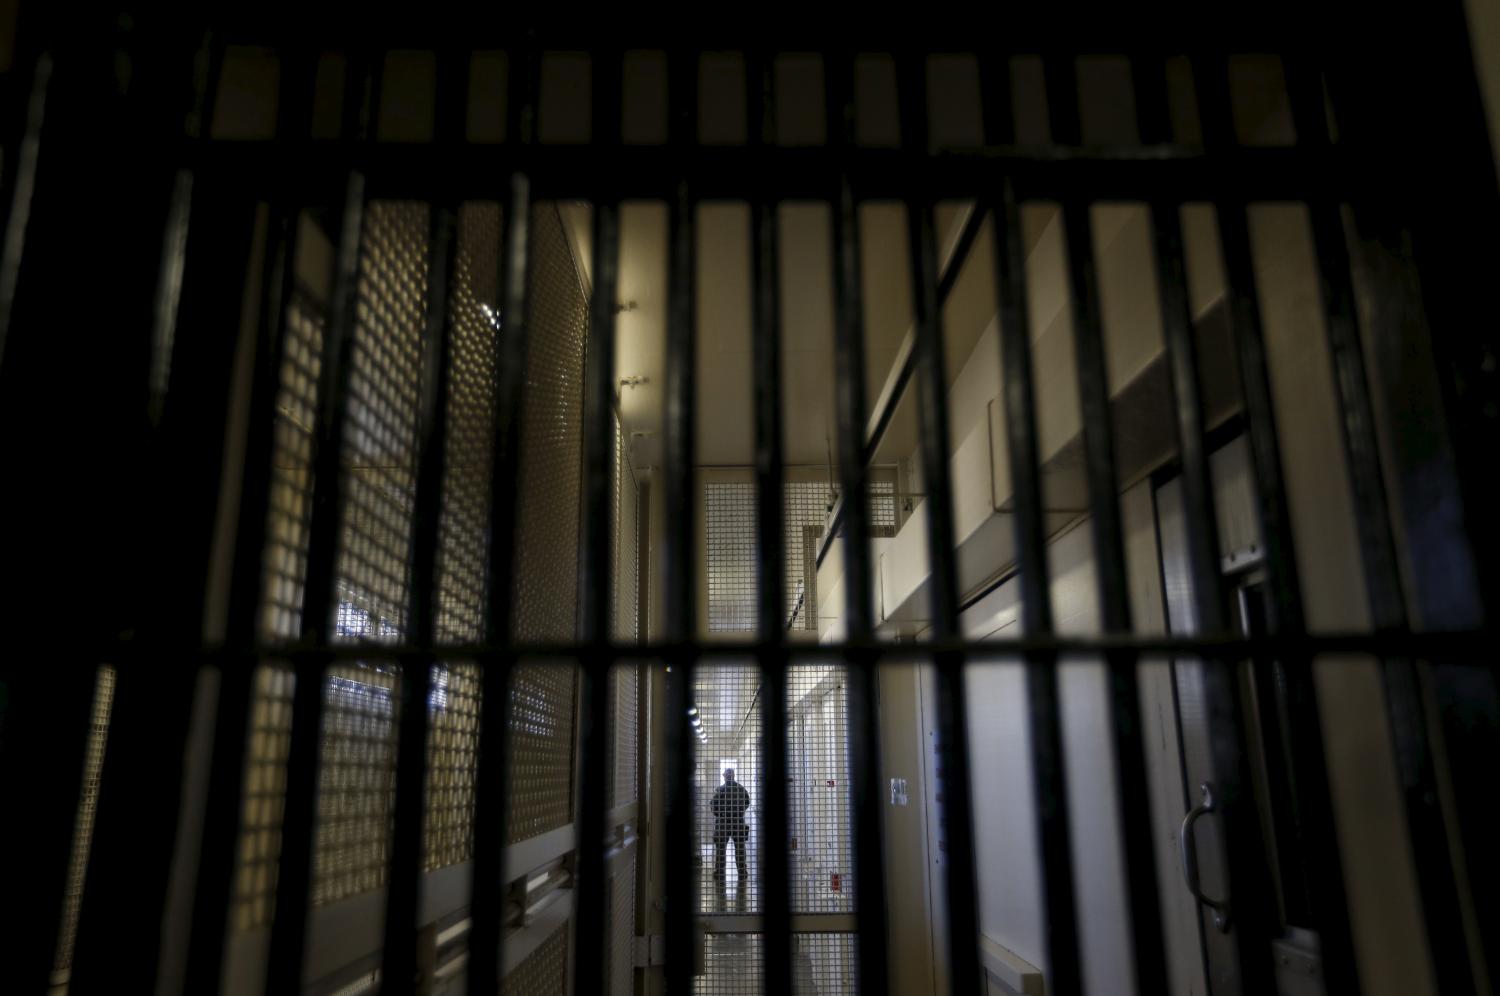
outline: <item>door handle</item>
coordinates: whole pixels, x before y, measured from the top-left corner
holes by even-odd
[[[1204,894],[1200,885],[1196,848],[1192,833],[1194,825],[1200,817],[1217,812],[1210,782],[1200,784],[1202,800],[1185,815],[1179,831],[1179,849],[1186,888],[1198,902],[1214,911],[1214,924],[1222,932],[1227,933],[1230,926],[1230,905],[1228,899],[1216,900]]]

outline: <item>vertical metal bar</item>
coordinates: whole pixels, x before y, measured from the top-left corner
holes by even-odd
[[[344,503],[341,457],[350,390],[359,259],[365,209],[365,177],[360,163],[352,163],[345,186],[319,392],[318,417],[314,435],[314,478],[303,614],[301,624],[303,641],[316,646],[330,643],[335,606],[336,560]],[[316,825],[321,726],[327,657],[314,652],[297,655],[280,856],[265,990],[269,996],[298,990],[301,986]],[[374,54],[360,51],[351,60],[346,88],[345,135],[358,144],[373,140],[377,81]]]
[[[778,254],[777,201],[764,191],[755,193],[751,208],[751,246],[755,420],[755,463],[758,509],[758,627],[763,714],[761,751],[766,764],[762,804],[761,892],[763,916],[763,975],[766,992],[791,992],[790,877],[787,789],[787,655],[785,651],[785,527],[784,432],[781,402],[781,334]],[[749,128],[751,149],[764,149],[775,142],[773,55],[760,50],[748,59]]]
[[[842,168],[833,213],[835,317],[834,343],[838,465],[844,541],[846,639],[851,648],[845,654],[850,735],[850,784],[859,927],[859,983],[862,993],[885,993],[888,969],[881,811],[878,787],[880,753],[875,696],[875,671],[878,659],[868,648],[873,641],[873,575],[869,544],[867,463],[864,458],[866,401],[858,210],[847,170]],[[829,141],[838,152],[848,154],[854,143],[855,113],[852,60],[848,52],[829,52],[825,57]]]
[[[419,991],[417,939],[420,921],[430,696],[434,660],[421,650],[436,643],[435,608],[448,427],[447,411],[456,315],[453,306],[460,272],[456,261],[460,204],[450,197],[429,207],[429,245],[426,314],[416,428],[418,447],[413,520],[409,546],[408,641],[420,650],[401,657],[399,722],[392,840],[387,881],[382,964],[382,993],[394,996]],[[434,152],[455,149],[461,146],[468,92],[466,51],[447,49],[438,52]]]
[[[265,535],[268,522],[276,414],[286,319],[295,285],[293,271],[299,206],[292,190],[291,171],[299,144],[308,137],[314,62],[309,51],[288,51],[282,62],[275,140],[284,153],[284,167],[271,203],[262,259],[254,370],[249,403],[225,642],[234,647],[248,647],[256,640],[263,584]],[[240,821],[247,735],[256,657],[249,653],[223,656],[213,750],[183,991],[193,993],[217,991],[220,979]]]
[[[1207,721],[1215,777],[1214,794],[1224,829],[1233,912],[1234,938],[1241,976],[1248,992],[1274,986],[1269,943],[1276,930],[1274,900],[1267,889],[1264,836],[1253,797],[1242,731],[1244,719],[1238,676],[1227,661],[1202,661],[1209,715]],[[1276,588],[1277,625],[1285,632],[1302,621],[1284,494],[1271,494],[1271,484],[1281,480],[1264,346],[1256,301],[1244,203],[1225,197],[1216,199],[1234,334],[1238,344],[1269,568]],[[1221,631],[1227,623],[1207,454],[1191,438],[1179,442],[1184,446],[1183,489],[1190,568],[1200,632]],[[1212,151],[1228,146],[1232,120],[1223,59],[1198,57],[1193,66],[1205,144]],[[1311,675],[1304,662],[1287,661],[1294,733],[1310,744],[1321,735],[1313,705]],[[1325,771],[1320,749],[1314,757],[1301,757],[1300,767],[1312,778]]]
[[[695,448],[695,228],[693,191],[686,171],[677,178],[669,212],[668,304],[664,475],[665,479],[664,596],[668,640],[685,646],[667,665],[674,670],[669,685],[668,710],[667,853],[678,855],[693,854],[694,805],[692,779],[695,752],[687,708],[693,685],[694,655],[685,645],[697,638],[696,599],[694,590],[696,493],[694,476]],[[694,904],[697,893],[693,862],[673,859],[667,867],[666,979],[669,993],[690,992],[694,962]],[[697,108],[696,57],[690,50],[669,55],[670,144],[684,158],[694,145]]]
[[[619,260],[618,206],[606,171],[602,172],[593,208],[592,281],[585,390],[584,459],[583,571],[581,580],[582,636],[586,645],[581,666],[580,712],[581,738],[579,832],[577,840],[578,900],[575,915],[572,985],[576,992],[603,992],[605,984],[603,950],[607,926],[604,849],[610,735],[610,678],[613,660],[610,650],[610,607],[613,590],[611,547],[615,525],[611,511],[612,454],[615,437],[615,361]],[[592,72],[593,146],[606,158],[617,145],[620,128],[621,59],[618,51],[595,51]]]
[[[3,241],[0,245],[0,367],[4,362],[6,345],[36,179],[42,129],[46,114],[48,88],[53,70],[53,58],[51,52],[43,51],[36,55],[27,103],[26,123],[16,153],[17,162],[7,166],[10,201],[6,214]]]
[[[1341,416],[1340,427],[1349,473],[1371,622],[1376,631],[1406,629],[1408,620],[1390,514],[1380,462],[1379,445],[1352,285],[1352,272],[1338,198],[1330,191],[1322,192],[1308,203]],[[1414,854],[1421,856],[1415,864],[1435,974],[1443,991],[1459,991],[1475,984],[1464,930],[1447,833],[1444,827],[1419,677],[1412,660],[1383,657],[1381,663],[1389,726]],[[1298,146],[1316,152],[1330,147],[1321,75],[1302,57],[1289,60],[1286,66]],[[1334,920],[1335,938],[1353,972],[1353,941],[1346,921],[1333,906],[1324,915]],[[1329,901],[1343,897],[1342,879],[1319,887],[1329,891]],[[1311,868],[1310,877],[1320,876],[1321,869]]]
[[[531,193],[527,150],[534,141],[539,65],[533,36],[511,53],[512,70],[520,85],[512,87],[507,136],[516,149],[510,184],[510,199],[504,210],[500,281],[502,327],[497,334],[495,455],[490,514],[490,545],[486,571],[487,598],[486,637],[497,653],[482,660],[483,682],[475,788],[475,814],[470,911],[472,922],[468,947],[467,988],[468,996],[493,996],[499,988],[503,963],[504,847],[509,840],[507,768],[510,680],[515,659],[510,649],[514,634],[514,570],[518,519],[520,450],[528,347]]]
[[[932,204],[926,191],[912,184],[906,202],[916,337],[918,403],[923,478],[927,492],[927,551],[931,569],[928,598],[934,639],[951,641],[958,636],[958,600],[949,462],[952,454],[947,421],[947,387],[942,314],[938,298],[937,248]],[[948,914],[950,982],[953,992],[970,993],[980,988],[979,936],[969,756],[968,718],[963,653],[941,652],[935,654],[946,843],[946,898]],[[903,148],[914,163],[927,154],[925,56],[907,54],[898,65]]]
[[[133,278],[150,291],[146,426],[137,456],[147,479],[173,479],[170,498],[151,504],[136,521],[138,549],[152,556],[143,579],[151,597],[132,606],[130,626],[141,641],[172,640],[203,631],[203,582],[209,572],[227,416],[223,401],[234,368],[234,338],[218,334],[224,320],[239,313],[231,287],[238,290],[248,258],[254,214],[218,190],[213,198],[196,195],[201,224],[194,231],[195,244],[209,234],[221,251],[192,260],[194,283],[182,332],[178,333],[181,278],[187,264],[188,220],[195,207],[191,169],[173,163],[186,143],[197,139],[217,81],[219,43],[209,32],[146,23],[128,45],[134,80],[132,94],[148,115],[136,137],[158,149],[145,157],[147,189],[165,181],[165,210],[139,227],[158,242]],[[76,993],[153,986],[160,977],[164,918],[171,907],[174,854],[197,845],[181,830],[192,825],[192,810],[184,811],[184,758],[201,658],[178,649],[161,660],[136,659],[120,669],[100,788],[70,983]],[[169,406],[160,351],[178,339],[192,375],[174,380]],[[159,130],[149,123],[159,115],[171,124]],[[191,85],[184,88],[181,71],[190,70]],[[160,552],[152,544],[173,538]],[[156,271],[146,276],[147,258]]]

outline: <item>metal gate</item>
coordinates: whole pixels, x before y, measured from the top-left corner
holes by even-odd
[[[981,987],[965,664],[1005,653],[1024,660],[1050,988],[1067,994],[1083,988],[1057,675],[1078,654],[1106,661],[1136,990],[1168,990],[1149,816],[1135,662],[1147,653],[1199,659],[1242,988],[1271,992],[1273,906],[1235,664],[1277,661],[1315,924],[1329,992],[1360,988],[1310,662],[1332,652],[1379,657],[1428,942],[1442,991],[1475,989],[1497,938],[1495,813],[1483,798],[1497,750],[1495,482],[1489,474],[1499,393],[1490,303],[1500,206],[1460,4],[1439,4],[1396,29],[1304,12],[1242,25],[1021,17],[1004,28],[921,24],[889,29],[657,32],[631,25],[426,20],[403,33],[269,15],[169,21],[143,10],[63,17],[26,3],[4,78],[4,242],[0,278],[0,463],[7,469],[6,570],[15,592],[3,673],[6,991],[45,992],[77,900],[71,991],[219,991],[232,919],[266,927],[264,991],[296,993],[307,980],[312,909],[354,891],[375,896],[381,991],[414,992],[436,940],[418,934],[437,869],[464,859],[467,992],[494,994],[507,962],[503,930],[531,907],[505,868],[505,843],[567,826],[578,844],[553,872],[575,883],[571,925],[534,942],[509,979],[516,988],[568,985],[601,993],[626,957],[610,911],[630,908],[619,793],[635,779],[611,753],[631,701],[611,669],[644,660],[669,668],[664,759],[669,851],[695,854],[694,675],[739,660],[758,665],[761,784],[789,785],[789,738],[824,735],[798,707],[800,668],[838,666],[846,703],[855,930],[804,938],[790,851],[768,846],[757,864],[760,931],[736,953],[775,992],[792,991],[804,943],[856,960],[860,992],[888,991],[875,669],[898,649],[875,638],[870,568],[872,431],[867,431],[857,206],[892,199],[906,209],[916,336],[901,375],[918,396],[933,620],[922,650],[935,665],[942,758],[947,956],[953,992]],[[1284,199],[1307,206],[1371,623],[1367,632],[1309,632],[1290,527],[1276,424],[1246,207]],[[1160,637],[1131,631],[1090,205],[1107,199],[1149,206],[1195,631]],[[755,397],[756,572],[744,639],[701,642],[695,564],[695,207],[717,198],[750,203]],[[951,279],[941,276],[933,207],[952,198],[976,202],[960,259],[990,221],[1024,636],[977,643],[959,633],[942,325]],[[787,637],[786,545],[776,205],[799,199],[833,206],[838,507],[849,586],[841,642],[809,645]],[[663,631],[636,645],[618,611],[615,330],[621,202],[664,200],[669,209]],[[1104,637],[1057,636],[1046,586],[1044,501],[1023,270],[1021,207],[1043,200],[1063,211],[1087,500]],[[1228,287],[1227,318],[1265,548],[1267,632],[1237,632],[1224,585],[1179,211],[1189,201],[1212,206]],[[537,204],[571,197],[593,203],[589,297],[566,316],[543,314],[536,259],[554,235]],[[1262,148],[1238,135],[1231,69],[1240,53],[1272,53],[1284,77],[1294,138]],[[709,143],[697,97],[702,53],[743,53],[744,141]],[[690,992],[697,955],[694,863],[668,864],[664,968],[669,991]],[[864,142],[859,55],[893,53],[899,129],[891,145]],[[1129,113],[1097,126],[1081,113],[1078,54],[1122,53]],[[929,55],[970,53],[977,92],[965,106],[931,103]],[[228,85],[229,52],[251,48],[268,64],[276,113],[260,129],[253,86]],[[324,312],[297,285],[306,215],[328,236]],[[562,88],[588,97],[581,138],[558,125],[542,63],[571,52]],[[235,783],[264,776],[285,794],[272,848]],[[766,791],[759,820],[767,839],[783,840],[812,803]],[[1011,101],[1016,54],[1040,54],[1042,118]],[[333,730],[382,747],[384,771],[341,771]],[[578,515],[552,516],[534,481],[577,473]],[[568,390],[578,404],[547,427],[527,424],[536,395]],[[934,133],[946,114],[977,118],[983,143],[954,148]],[[657,108],[662,141],[642,143],[621,124],[636,100]],[[665,68],[644,91],[622,86],[622,64],[644,49]],[[94,821],[81,898],[67,887],[77,827]],[[536,356],[572,348],[581,382],[537,376]],[[381,812],[374,837],[340,835],[339,808]],[[415,58],[426,90],[382,88],[393,64]],[[109,723],[96,808],[78,806],[99,765],[96,708]],[[818,53],[808,90],[787,82],[786,54]],[[820,141],[788,144],[778,123],[814,117]],[[401,100],[426,100],[432,124],[405,131]],[[467,404],[494,428],[466,438],[453,411]],[[527,464],[529,437],[576,459]],[[1178,106],[1172,73],[1187,73],[1191,106]],[[534,618],[577,603],[560,626]]]

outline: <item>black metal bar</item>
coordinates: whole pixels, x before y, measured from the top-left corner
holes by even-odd
[[[1372,626],[1377,632],[1407,627],[1408,621],[1389,506],[1382,474],[1376,424],[1353,293],[1352,272],[1339,201],[1330,190],[1308,202],[1340,410],[1340,430],[1351,482],[1355,519]],[[1443,821],[1419,675],[1412,660],[1383,656],[1381,662],[1388,720],[1412,846],[1421,859],[1415,863],[1435,976],[1444,990],[1460,991],[1475,984],[1459,903],[1448,837]],[[1298,146],[1315,150],[1329,147],[1329,138],[1321,75],[1302,57],[1286,64]],[[1346,921],[1334,906],[1322,914],[1334,920],[1336,942],[1346,949],[1347,971],[1353,971],[1353,940]],[[1330,902],[1343,897],[1342,880],[1322,885]],[[1314,863],[1337,856],[1336,840],[1327,840]]]
[[[914,180],[905,196],[913,296],[922,471],[927,497],[927,552],[931,569],[928,598],[933,634],[939,641],[958,634],[958,599],[950,470],[951,450],[947,420],[947,388],[942,311],[938,298],[938,261],[931,194]],[[951,990],[962,994],[978,990],[983,978],[979,963],[979,931],[969,753],[968,716],[963,654],[940,652],[933,655],[937,676],[937,705],[945,830],[946,868],[945,877]],[[924,156],[927,148],[925,58],[906,56],[898,65],[903,147],[914,161]]]
[[[1241,974],[1250,988],[1272,986],[1269,941],[1279,928],[1265,873],[1264,827],[1259,826],[1243,744],[1243,712],[1238,679],[1223,655],[1213,655],[1202,662],[1215,779],[1214,794],[1223,820],[1233,904],[1234,937]],[[1287,630],[1303,621],[1285,494],[1281,489],[1280,459],[1247,230],[1245,201],[1221,196],[1216,201],[1233,327],[1238,346],[1268,563],[1276,590],[1277,625]],[[1183,488],[1190,568],[1199,632],[1209,633],[1226,628],[1227,616],[1220,573],[1217,528],[1206,452],[1191,439],[1178,440],[1195,462],[1190,471],[1184,458]],[[1232,145],[1232,119],[1224,60],[1199,58],[1193,66],[1205,144],[1212,152]],[[1283,654],[1288,668],[1289,706],[1294,712],[1292,737],[1310,748],[1321,736],[1309,670]],[[1311,778],[1325,772],[1321,749],[1298,764]]]
[[[416,426],[418,448],[413,515],[407,561],[410,565],[407,624],[410,641],[420,644],[435,643],[438,559],[448,432],[447,403],[450,387],[459,269],[456,261],[460,203],[448,200],[430,206],[426,313]],[[399,724],[391,846],[387,881],[381,975],[383,995],[398,996],[420,989],[417,943],[422,892],[423,838],[428,765],[429,713],[433,660],[413,653],[401,658]],[[459,52],[444,51],[438,61],[435,137],[439,150],[462,143],[469,78]]]
[[[43,51],[35,55],[26,107],[26,121],[15,155],[17,162],[7,165],[3,179],[9,202],[6,208],[3,242],[0,246],[0,365],[4,364],[5,350],[30,214],[32,198],[36,188],[37,166],[40,153],[42,128],[46,117],[48,89],[55,64],[51,52]]]
[[[612,731],[610,717],[611,657],[602,651],[611,638],[609,609],[614,588],[611,551],[615,523],[611,511],[612,459],[615,437],[615,368],[617,292],[619,276],[619,217],[605,170],[593,208],[592,248],[593,256],[584,412],[583,565],[581,582],[582,636],[587,646],[582,661],[580,699],[581,746],[577,866],[578,876],[572,984],[576,992],[602,992],[608,897],[604,859],[609,747]],[[595,52],[592,73],[593,143],[605,152],[617,146],[620,132],[621,61],[617,51]]]
[[[756,193],[751,206],[751,262],[758,544],[757,548],[758,638],[766,646],[760,655],[761,688],[764,692],[761,749],[765,763],[762,799],[761,893],[763,917],[763,976],[767,992],[791,992],[790,877],[787,787],[787,656],[781,648],[786,627],[784,442],[781,397],[781,335],[778,251],[777,201]],[[752,144],[772,146],[776,135],[773,60],[766,52],[751,54],[747,70],[748,117]]]
[[[302,639],[316,645],[331,644],[336,600],[336,559],[344,509],[342,451],[350,392],[359,264],[366,198],[363,168],[352,162],[345,185],[327,329],[324,343],[313,459],[314,477],[302,625]],[[321,726],[327,658],[310,657],[297,662],[276,895],[265,990],[268,995],[297,991],[301,987],[317,816]],[[345,132],[373,140],[378,78],[373,55],[360,50],[351,60],[345,110]]]
[[[486,579],[487,596],[486,631],[491,642],[501,648],[496,655],[478,658],[483,666],[481,713],[475,780],[475,813],[467,974],[467,996],[493,996],[499,988],[503,969],[504,844],[509,842],[507,780],[510,681],[516,658],[511,649],[514,636],[514,568],[516,559],[519,501],[519,473],[530,317],[529,278],[531,268],[530,231],[532,192],[526,157],[520,155],[510,176],[508,200],[504,209],[499,286],[502,326],[497,333],[495,452]],[[539,84],[539,58],[533,36],[511,54],[520,86],[514,87],[508,112],[508,133],[523,151],[533,144]]]
[[[834,338],[838,468],[843,524],[845,581],[845,638],[851,642],[872,640],[874,627],[872,569],[869,543],[868,469],[865,457],[865,370],[858,209],[850,183],[844,177],[838,185],[833,213],[835,320]],[[879,777],[879,746],[874,657],[853,650],[845,655],[848,677],[847,696],[850,730],[850,790],[859,922],[859,986],[863,993],[885,993],[888,969],[881,811],[876,783]],[[853,146],[855,115],[852,61],[843,53],[824,55],[830,143],[846,151]]]
[[[695,390],[696,352],[695,329],[695,193],[686,174],[675,170],[675,188],[669,205],[668,314],[666,349],[664,451],[664,501],[667,529],[664,538],[664,601],[667,637],[683,642],[683,650],[665,657],[669,670],[667,730],[667,854],[692,854],[694,815],[693,783],[694,749],[687,708],[692,691],[697,629],[693,542],[697,508],[695,497]],[[693,862],[675,859],[667,864],[666,987],[674,994],[691,992],[695,955],[693,908],[697,894]],[[669,69],[670,145],[681,152],[692,144],[697,110],[697,61],[690,54],[674,53]]]
[[[202,631],[204,581],[209,576],[227,416],[223,401],[233,377],[234,339],[221,331],[239,315],[234,303],[248,257],[254,210],[225,187],[199,183],[169,155],[144,155],[142,213],[118,221],[140,227],[125,236],[127,244],[142,236],[157,243],[133,247],[143,258],[126,266],[128,278],[151,290],[149,309],[121,307],[122,326],[147,329],[146,431],[136,437],[146,478],[173,481],[167,497],[136,509],[135,531],[143,556],[140,586],[149,598],[123,594],[131,627],[141,635]],[[173,906],[174,857],[193,848],[191,811],[184,812],[184,746],[188,737],[198,672],[194,656],[179,649],[155,664],[119,669],[70,982],[75,993],[151,987],[161,976],[167,913]],[[210,33],[145,21],[120,51],[132,67],[133,99],[140,101],[147,148],[160,141],[168,149],[195,138],[217,82],[218,45]],[[219,252],[188,254],[189,218],[194,217],[193,246],[211,240]],[[173,349],[181,358],[168,396],[166,381]],[[184,269],[194,279],[184,299],[181,293]],[[159,119],[172,122],[159,130],[148,123]],[[151,545],[172,538],[158,554]]]
[[[286,320],[296,282],[293,275],[298,213],[291,176],[283,176],[284,188],[270,205],[261,262],[255,362],[248,412],[226,631],[229,639],[250,646],[257,636],[264,581],[264,547],[269,513],[276,412]],[[220,981],[238,838],[253,677],[259,659],[248,653],[221,666],[213,752],[203,828],[184,987],[184,992],[214,992]],[[310,121],[313,60],[307,52],[293,51],[283,61],[284,71],[278,87],[277,140],[291,145],[306,140]]]

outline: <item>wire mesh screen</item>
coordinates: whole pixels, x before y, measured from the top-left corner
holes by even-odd
[[[429,870],[465,862],[471,857],[473,844],[474,781],[477,759],[480,700],[482,675],[478,666],[468,662],[434,666],[429,702],[428,777],[424,835],[424,867]]]
[[[394,668],[350,664],[331,667],[325,686],[325,707],[319,775],[318,814],[312,901],[314,907],[378,888],[385,885],[394,787],[396,735],[395,695],[398,676]]]
[[[55,965],[55,971],[64,972],[71,966],[86,871],[99,794],[99,781],[102,770],[116,679],[114,667],[99,667],[96,678],[82,784],[70,859]]]
[[[609,881],[609,928],[605,950],[606,967],[604,976],[610,996],[631,996],[634,990],[635,882],[637,849],[633,846],[616,863]]]
[[[701,741],[695,753],[696,833],[694,860],[699,870],[699,910],[706,913],[748,913],[760,910],[758,850],[760,846],[759,803],[763,790],[760,745],[761,717],[759,669],[750,664],[703,664],[694,673],[693,703]]]
[[[518,666],[513,677],[510,726],[511,735],[510,842],[520,841],[571,823],[573,799],[574,702],[577,672],[574,664],[548,663],[529,663]]]
[[[788,671],[788,801],[793,910],[800,912],[851,912],[855,909],[849,775],[849,733],[847,711],[846,668],[842,665],[794,665]]]
[[[469,203],[460,210],[456,271],[450,303],[449,380],[445,414],[447,429],[440,519],[436,617],[436,637],[441,642],[477,642],[484,636],[484,604],[493,467],[497,335],[500,329],[497,295],[501,211],[496,204]]]
[[[569,925],[565,922],[514,968],[504,979],[502,992],[516,996],[568,996],[567,965]]]
[[[241,823],[232,925],[235,930],[248,930],[269,923],[273,914],[286,779],[286,764],[290,743],[292,699],[295,678],[290,667],[278,662],[258,665],[254,678],[242,796]]]
[[[572,251],[555,206],[541,205],[532,212],[529,345],[518,479],[520,483],[517,563],[514,578],[516,602],[515,634],[518,640],[569,641],[576,637],[582,449],[583,379],[587,323],[587,304]]]
[[[757,532],[754,483],[747,481],[706,481],[703,485],[703,509],[705,533],[709,631],[717,633],[754,632],[756,625],[756,566]],[[825,477],[789,481],[784,484],[784,556],[785,628],[789,630],[816,631],[816,560],[818,545],[839,492]],[[895,482],[878,473],[870,482],[869,506],[872,535],[893,537],[896,529]]]
[[[793,992],[801,996],[851,996],[857,991],[856,972],[856,935],[849,933],[793,933],[792,938],[793,962],[791,968]],[[700,996],[754,996],[765,991],[763,968],[762,937],[759,933],[714,933],[707,936],[705,947],[704,973],[694,979],[694,992]]]
[[[322,359],[325,316],[323,308],[306,288],[299,285],[294,291],[284,320],[282,361],[277,392],[272,455],[260,625],[261,636],[271,639],[292,639],[300,632],[306,570],[306,559],[311,511],[313,436]]]

